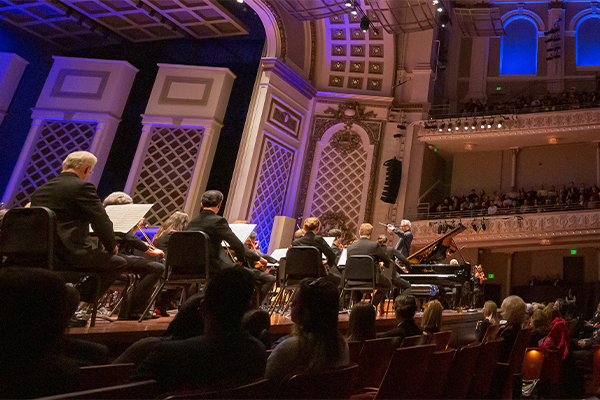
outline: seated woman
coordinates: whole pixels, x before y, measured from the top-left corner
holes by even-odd
[[[349,316],[349,324],[348,335],[346,339],[348,342],[355,341],[363,341],[377,338],[376,337],[376,331],[375,322],[377,313],[375,307],[369,303],[355,303]]]
[[[175,212],[164,222],[155,235],[152,242],[155,247],[163,250],[166,255],[168,251],[168,244],[170,236],[175,232],[179,232],[184,231],[189,221],[189,217],[188,214],[181,212]]]
[[[338,318],[338,303],[339,293],[335,284],[323,278],[313,280],[307,278],[301,281],[299,289],[292,302],[291,309],[291,317],[295,325],[295,333],[276,347],[268,359],[266,368],[265,377],[271,381],[275,387],[286,378],[298,373],[323,371],[328,369],[346,366],[349,362],[349,347],[337,328]]]
[[[488,327],[492,325],[499,325],[499,320],[497,316],[497,307],[495,302],[489,300],[485,302],[482,312],[484,319],[479,321],[476,326],[476,342],[482,342],[485,336]]]
[[[434,333],[440,332],[442,320],[442,316],[443,308],[442,304],[437,300],[433,300],[428,302],[425,308],[422,316],[421,327],[423,329],[423,333],[427,335],[431,335]]]
[[[506,324],[499,332],[498,337],[505,339],[501,342],[499,358],[499,362],[508,362],[515,341],[525,319],[526,304],[519,296],[511,295],[504,299],[501,307],[502,309],[502,317],[506,320]]]

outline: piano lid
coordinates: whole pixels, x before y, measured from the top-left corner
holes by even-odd
[[[455,245],[452,238],[467,229],[463,224],[459,224],[458,227],[451,230],[433,242],[407,257],[410,262],[416,264],[432,264],[444,260],[456,251]]]

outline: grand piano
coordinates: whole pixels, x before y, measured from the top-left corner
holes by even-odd
[[[410,263],[408,274],[400,274],[400,277],[407,280],[413,285],[419,285],[424,284],[440,286],[453,286],[461,284],[470,279],[471,275],[471,265],[467,263],[452,265],[454,264],[439,264],[444,260],[454,253],[457,249],[454,239],[455,236],[463,232],[466,228],[463,224],[458,225],[436,240],[407,257]]]

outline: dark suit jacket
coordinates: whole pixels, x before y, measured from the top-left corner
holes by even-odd
[[[405,232],[396,227],[393,231],[395,234],[399,236],[399,239],[395,247],[395,248],[401,252],[404,257],[408,257],[410,254],[410,249],[413,238],[413,233],[409,230]]]
[[[372,241],[365,237],[361,237],[359,240],[350,245],[347,249],[347,255],[348,257],[356,255],[365,255],[373,257],[376,264],[381,261],[385,264],[386,268],[390,266],[392,262],[388,256],[384,248],[377,243]]]
[[[57,253],[59,259],[71,265],[75,265],[83,262],[97,250],[90,238],[89,226],[91,225],[93,230],[105,248],[109,251],[115,248],[117,244],[113,230],[113,225],[107,215],[94,185],[81,179],[75,173],[64,172],[42,185],[32,194],[31,205],[48,207],[55,212],[57,220],[57,229],[60,240]]]
[[[324,254],[327,259],[327,264],[331,267],[335,266],[336,257],[334,253],[331,248],[323,238],[322,236],[316,235],[312,232],[307,232],[304,236],[292,242],[292,246],[313,246],[320,250],[321,253]]]
[[[393,247],[386,246],[382,246],[382,247],[386,252],[386,253],[392,262],[394,261],[394,258],[398,259],[398,260],[401,264],[405,266],[409,266],[410,262],[406,258],[400,251]]]
[[[210,210],[203,209],[198,216],[191,221],[186,227],[186,231],[202,231],[208,235],[210,240],[209,247],[211,263],[211,272],[217,272],[216,268],[225,268],[234,264],[229,261],[221,243],[224,239],[228,243],[230,248],[234,251],[238,261],[243,263],[246,262],[246,257],[250,258],[252,257],[246,247],[235,235],[229,226],[226,219],[216,214]],[[259,257],[251,261],[258,261]]]
[[[397,327],[396,327],[386,332],[382,332],[378,333],[377,338],[390,337],[398,337],[398,341],[397,344],[400,345],[403,339],[410,336],[422,335],[423,331],[418,327],[413,319],[400,323]]]

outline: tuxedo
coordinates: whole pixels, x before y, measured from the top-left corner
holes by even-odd
[[[201,231],[207,234],[209,238],[209,257],[211,262],[210,269],[210,273],[215,273],[224,268],[230,267],[234,265],[230,258],[226,254],[221,243],[224,239],[228,243],[230,248],[235,254],[239,262],[243,263],[247,261],[259,261],[259,256],[248,251],[246,247],[237,237],[230,228],[226,219],[207,209],[203,209],[198,216],[191,221],[186,228],[186,231]]]
[[[361,237],[359,240],[350,245],[347,249],[347,257],[362,255],[363,256],[371,256],[374,260],[374,267],[376,271],[376,284],[377,292],[372,300],[376,308],[384,295],[379,291],[384,290],[389,290],[391,287],[391,283],[380,271],[379,266],[379,262],[382,261],[385,267],[389,268],[392,262],[383,247],[378,244],[365,237]]]
[[[89,229],[90,224],[99,241],[107,251],[112,251],[117,245],[112,224],[98,196],[94,185],[79,178],[77,174],[70,172],[64,172],[42,185],[31,196],[31,206],[42,206],[51,209],[56,215],[58,241],[55,248],[59,268],[70,270],[88,270],[97,271],[102,277],[102,289],[107,290],[125,268],[127,262],[122,258],[100,250],[92,242]],[[89,281],[78,287],[83,301],[87,301],[93,292],[93,285]]]
[[[408,257],[410,254],[410,249],[413,238],[413,233],[409,230],[405,232],[398,228],[393,228],[393,232],[400,237],[395,247],[404,257]]]
[[[338,271],[336,265],[336,257],[334,252],[321,235],[316,235],[312,232],[308,231],[304,236],[292,242],[292,247],[297,246],[311,246],[315,247],[320,251],[321,255],[325,255],[328,264],[330,268],[327,278],[339,288],[341,288],[342,280],[342,276]]]

